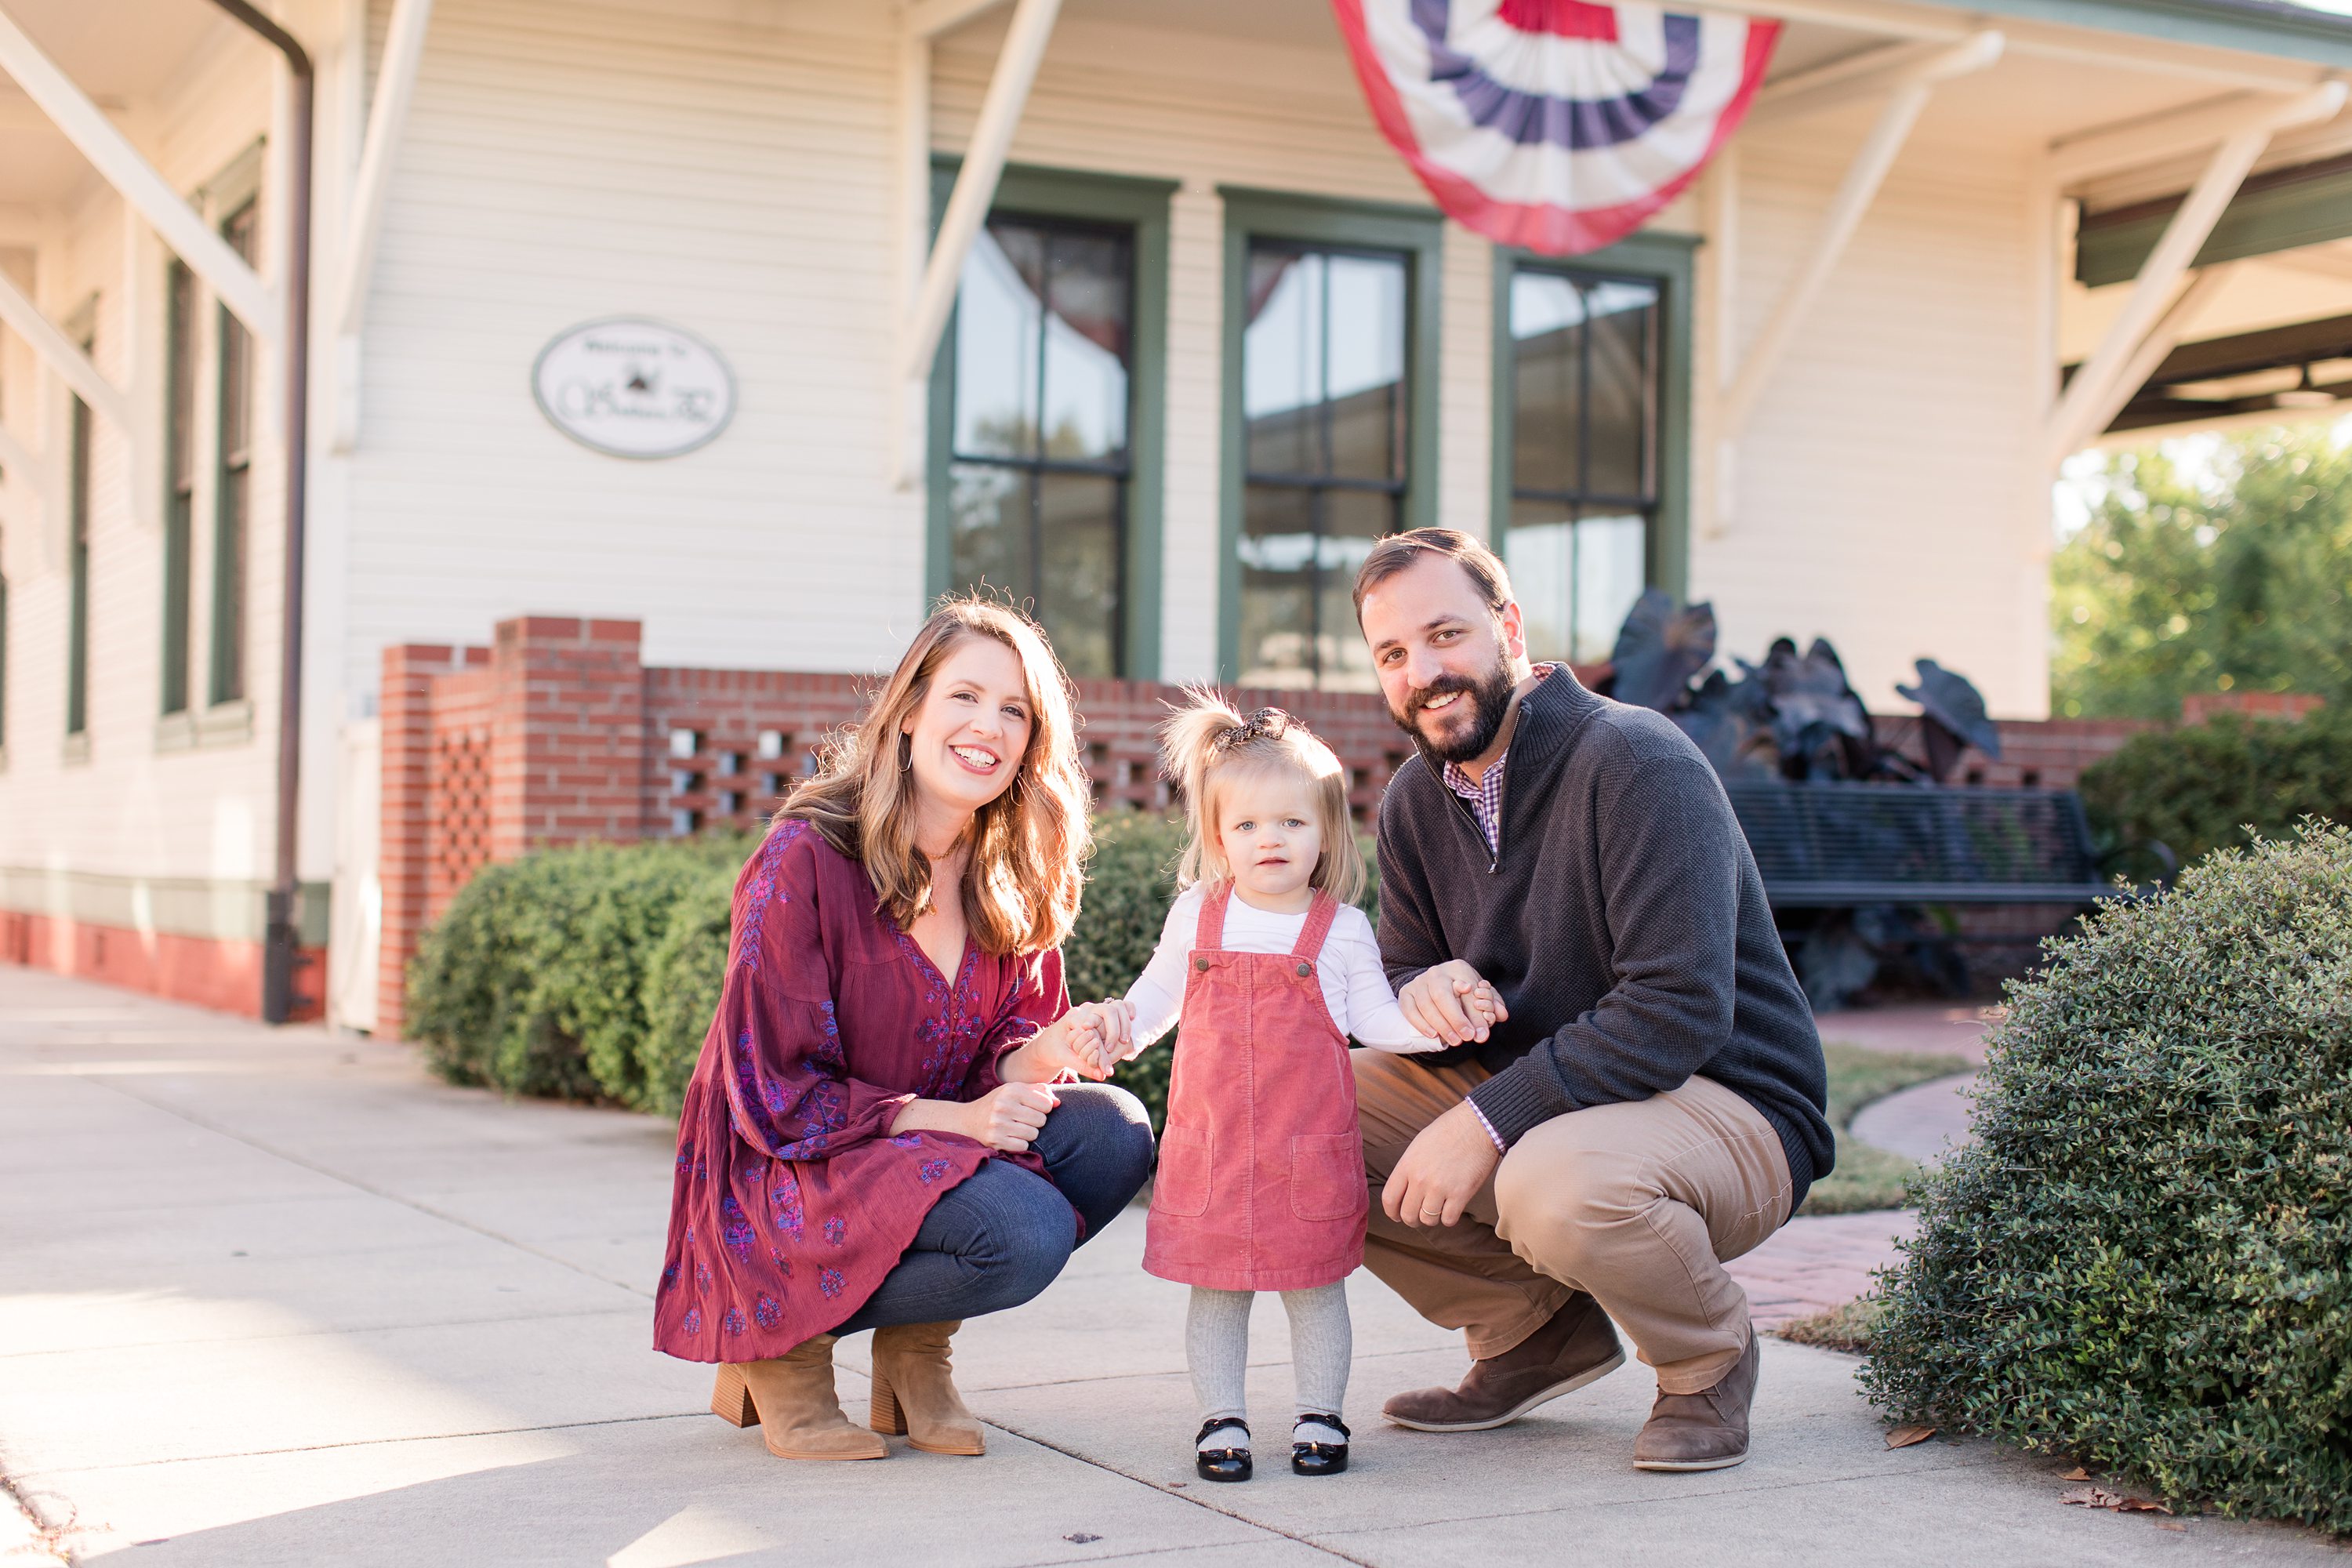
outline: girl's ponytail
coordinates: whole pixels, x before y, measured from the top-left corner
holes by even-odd
[[[1190,836],[1176,876],[1180,888],[1189,887],[1202,879],[1207,844],[1214,834],[1207,816],[1207,779],[1212,764],[1228,736],[1246,727],[1241,713],[1211,688],[1187,687],[1184,700],[1160,726],[1160,752],[1164,774],[1177,784],[1182,795]]]

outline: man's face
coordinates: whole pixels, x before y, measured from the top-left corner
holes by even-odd
[[[1425,555],[1370,590],[1362,602],[1360,621],[1391,716],[1423,749],[1443,762],[1465,763],[1480,757],[1491,747],[1509,712],[1511,693],[1525,656],[1519,607],[1507,602],[1499,613],[1489,610],[1468,574],[1454,562],[1441,556]]]

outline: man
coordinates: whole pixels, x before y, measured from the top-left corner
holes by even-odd
[[[1531,667],[1503,563],[1468,534],[1427,528],[1382,540],[1358,573],[1355,605],[1388,705],[1420,752],[1391,783],[1380,811],[1381,948],[1408,1018],[1457,1049],[1415,1057],[1356,1053],[1360,1112],[1374,1205],[1367,1264],[1430,1321],[1464,1331],[1474,1364],[1458,1387],[1406,1392],[1383,1407],[1391,1422],[1436,1432],[1497,1427],[1622,1365],[1613,1318],[1657,1374],[1659,1395],[1633,1448],[1638,1468],[1711,1470],[1744,1460],[1759,1358],[1745,1294],[1721,1266],[1771,1236],[1833,1160],[1820,1039],[1768,910],[1759,876],[1719,782],[1697,748],[1662,715],[1595,697],[1564,666]],[[1456,992],[1465,963],[1496,986],[1508,1011],[1489,1029],[1475,1025]]]

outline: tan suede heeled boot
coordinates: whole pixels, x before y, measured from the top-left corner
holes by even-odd
[[[816,1335],[780,1358],[719,1365],[712,1399],[712,1412],[739,1427],[760,1424],[768,1450],[778,1458],[816,1460],[878,1459],[887,1457],[887,1447],[875,1432],[856,1426],[844,1416],[835,1391],[832,1358],[835,1335]]]
[[[912,1447],[929,1453],[978,1457],[984,1452],[983,1429],[963,1403],[950,1379],[950,1340],[961,1321],[883,1327],[875,1331],[872,1347],[873,1382],[871,1421],[875,1432],[908,1436]]]

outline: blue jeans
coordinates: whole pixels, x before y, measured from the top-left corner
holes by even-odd
[[[1018,1306],[1034,1298],[1057,1277],[1080,1240],[1073,1210],[1084,1216],[1087,1238],[1098,1235],[1132,1200],[1152,1168],[1153,1142],[1145,1109],[1131,1093],[1108,1084],[1055,1085],[1058,1101],[1032,1146],[1054,1178],[1051,1182],[1006,1161],[992,1159],[934,1205],[901,1260],[858,1310],[831,1331],[838,1335],[891,1325],[959,1321]]]

